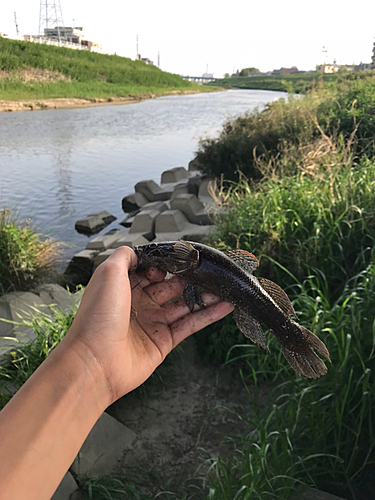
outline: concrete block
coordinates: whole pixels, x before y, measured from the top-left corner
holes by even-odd
[[[131,216],[133,217],[125,217],[119,224],[126,228],[130,228],[132,224],[134,221],[135,216]]]
[[[146,204],[147,204],[148,200],[141,192],[137,192],[132,194],[131,194],[124,197],[122,201],[122,208],[125,213],[129,213],[137,210],[141,208]]]
[[[113,247],[113,244],[125,234],[127,230],[123,229],[124,230],[118,230],[110,232],[110,234],[100,235],[93,239],[87,244],[86,248],[92,250],[103,251]]]
[[[175,183],[181,180],[182,179],[189,177],[189,172],[183,167],[176,167],[169,170],[164,171],[161,176],[161,185],[168,183]]]
[[[75,228],[78,232],[86,234],[93,234],[99,231],[106,226],[115,220],[117,218],[110,214],[106,211],[102,211],[90,214],[86,217],[77,221],[75,225]]]
[[[132,225],[134,221],[136,215],[143,212],[143,210],[158,210],[159,212],[160,213],[170,208],[170,204],[169,201],[157,201],[155,202],[149,202],[146,204],[144,206],[138,213],[131,217],[126,218],[121,222],[119,223],[122,225],[126,228],[130,228]]]
[[[71,495],[78,490],[78,486],[70,472],[67,472],[64,477],[53,496],[52,496],[51,500],[70,500]]]
[[[136,233],[140,234],[149,240],[153,239],[155,235],[155,223],[156,219],[160,214],[159,210],[154,210],[143,210],[135,216],[134,221],[132,225],[129,230],[129,233]]]
[[[115,250],[115,248],[111,248],[99,253],[99,254],[94,257],[94,270],[110,256]]]
[[[157,219],[155,228],[156,236],[153,241],[157,242],[166,241],[172,241],[182,239],[206,243],[210,234],[214,234],[215,226],[207,226],[191,224],[183,213],[178,210],[171,210],[161,213]]]
[[[205,178],[202,182],[199,188],[198,196],[200,200],[204,203],[211,203],[213,199],[217,197],[218,195],[217,183],[215,179],[209,178]]]
[[[189,172],[192,172],[199,171],[199,160],[198,162],[197,158],[195,158],[189,162],[188,167]]]
[[[143,236],[142,234],[136,233],[128,233],[128,234],[119,240],[115,243],[116,247],[116,248],[122,246],[127,246],[131,247],[148,244],[150,241]]]
[[[159,201],[163,201],[169,199],[168,192],[163,192],[160,186],[159,186],[152,180],[139,181],[135,186],[135,191],[145,196],[149,202]]]
[[[44,304],[49,305],[53,304],[58,306],[62,309],[66,311],[73,305],[74,301],[73,297],[68,291],[68,290],[57,284],[51,283],[38,286],[33,292],[37,294],[41,299]]]
[[[0,300],[0,309],[3,319],[18,323],[23,320],[30,320],[39,310],[42,311],[47,308],[39,296],[31,292],[12,292],[2,296]],[[36,337],[34,330],[26,325],[17,325],[0,320],[0,358],[12,348],[18,345],[18,341],[25,342],[33,341]]]
[[[171,208],[183,212],[191,223],[195,224],[204,225],[209,225],[213,224],[213,220],[208,213],[203,204],[194,194],[181,194],[175,198],[171,200]]]
[[[106,413],[103,413],[89,434],[80,451],[73,463],[71,467],[74,473],[82,475],[89,473],[92,475],[105,475],[114,471],[118,461],[121,457],[124,451],[132,445],[136,438],[136,434],[124,425]]]
[[[78,284],[87,285],[88,282],[93,272],[94,258],[99,252],[98,250],[85,249],[78,253],[73,257],[64,273],[65,277],[75,285]]]

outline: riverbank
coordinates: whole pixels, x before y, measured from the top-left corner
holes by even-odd
[[[92,98],[58,98],[36,99],[12,100],[0,100],[0,113],[5,112],[30,111],[58,109],[63,109],[82,108],[99,106],[116,105],[130,104],[142,101],[148,99],[152,99],[163,96],[174,95],[187,95],[199,93],[199,90],[173,90],[157,94],[153,93],[147,93],[122,97]]]

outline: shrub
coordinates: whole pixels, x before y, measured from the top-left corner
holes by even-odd
[[[61,247],[61,243],[56,242],[51,239],[43,239],[29,227],[30,220],[22,227],[12,219],[10,210],[0,210],[0,294],[5,293],[11,290],[16,290],[28,288],[34,285],[47,274],[53,272],[53,265],[59,253]]]

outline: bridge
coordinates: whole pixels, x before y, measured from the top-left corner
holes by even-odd
[[[210,82],[215,80],[215,78],[214,77],[196,76],[198,77],[192,76],[182,76],[181,74],[181,77],[185,80],[193,82],[201,83]]]

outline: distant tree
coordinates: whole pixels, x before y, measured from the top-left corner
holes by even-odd
[[[225,79],[230,78],[230,74],[229,73],[225,73],[224,76],[224,78],[227,78]]]
[[[339,73],[344,73],[348,72],[348,69],[346,65],[341,65],[338,70]]]
[[[254,67],[249,67],[251,68],[246,68],[242,69],[239,75],[240,76],[249,76],[249,74],[259,73],[260,71],[259,69]]]

